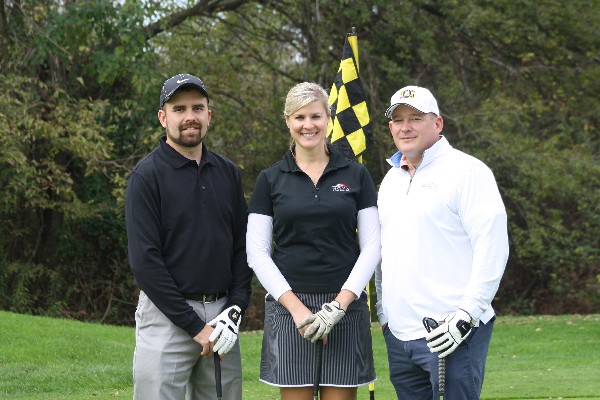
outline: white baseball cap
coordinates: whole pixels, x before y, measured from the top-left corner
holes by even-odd
[[[436,99],[428,89],[416,86],[406,86],[395,93],[391,98],[391,104],[385,112],[385,118],[391,118],[394,109],[399,105],[407,105],[422,113],[433,113],[439,116],[439,110]]]

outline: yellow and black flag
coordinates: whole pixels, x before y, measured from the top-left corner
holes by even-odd
[[[331,119],[328,126],[327,137],[330,141],[331,145],[347,157],[362,163],[362,156],[372,141],[372,136],[370,120],[364,89],[361,82],[359,74],[358,49],[357,34],[355,28],[352,28],[352,32],[347,35],[344,45],[340,65],[329,95],[329,103],[331,107]],[[375,400],[374,383],[369,383],[370,400]],[[370,314],[371,307],[369,283],[366,288],[368,296],[368,305]]]
[[[362,155],[372,141],[372,134],[369,114],[366,102],[366,98],[359,74],[357,33],[353,27],[352,33],[347,34],[343,49],[340,65],[329,95],[329,103],[331,107],[331,119],[329,123],[327,137],[335,149],[343,153],[348,158],[362,162]]]

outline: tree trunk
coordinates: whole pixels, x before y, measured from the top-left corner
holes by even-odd
[[[4,64],[4,63],[8,57],[8,46],[9,40],[7,15],[6,17],[5,0],[0,0],[0,66]]]

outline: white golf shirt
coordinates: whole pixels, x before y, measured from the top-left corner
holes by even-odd
[[[489,321],[495,315],[491,303],[497,290],[506,265],[509,250],[506,212],[492,172],[486,165],[477,159],[453,148],[444,136],[430,148],[425,151],[423,159],[412,178],[408,172],[399,167],[399,153],[387,161],[394,166],[386,175],[379,190],[378,205],[381,228],[382,262],[376,278],[381,284],[378,311],[381,323],[388,322],[391,331],[400,340],[412,340],[424,337],[426,333],[422,321],[425,316],[441,320],[461,308],[469,313],[476,323]]]

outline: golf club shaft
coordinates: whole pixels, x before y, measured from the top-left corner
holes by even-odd
[[[445,358],[439,358],[438,364],[439,384],[439,388],[440,400],[444,400],[445,386]]]
[[[215,351],[214,355],[215,377],[216,387],[217,399],[220,400],[222,399],[222,390],[221,369],[221,361],[219,355]]]
[[[438,358],[438,383],[439,399],[444,400],[445,384],[445,358]],[[440,323],[433,318],[425,317],[423,319],[423,323],[428,333],[430,333],[437,328],[438,328]]]

